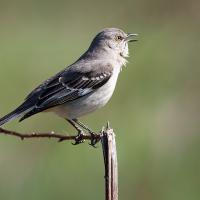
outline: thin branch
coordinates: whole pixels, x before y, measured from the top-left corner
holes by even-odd
[[[21,133],[14,131],[9,130],[1,128],[0,129],[0,134],[8,135],[17,137],[21,139],[22,140],[32,138],[53,138],[58,140],[58,142],[61,142],[67,140],[74,140],[78,137],[76,136],[63,135],[58,133],[54,133],[53,131],[49,133],[40,133],[36,132],[28,133]],[[89,140],[94,139],[98,141],[100,140],[101,134],[95,134],[94,138],[93,136],[92,138],[91,135],[83,135],[82,139],[85,140]]]

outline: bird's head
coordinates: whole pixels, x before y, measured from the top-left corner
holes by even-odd
[[[131,42],[136,41],[138,40],[134,39],[134,36],[138,36],[136,35],[138,34],[126,33],[120,29],[116,28],[105,28],[95,36],[94,40],[93,40],[91,45],[90,48],[99,49],[107,49],[105,50],[109,52],[115,53],[123,57],[123,58],[128,57],[129,52],[128,49],[128,43]]]

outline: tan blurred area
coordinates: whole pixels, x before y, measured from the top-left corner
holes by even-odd
[[[119,168],[119,198],[125,200],[200,200],[200,82],[200,25],[200,1],[156,0],[150,1],[144,0],[104,1],[62,1],[32,0],[6,1],[0,0],[0,116],[5,115],[21,103],[26,95],[41,82],[73,62],[85,51],[96,33],[104,27],[116,27],[121,28],[125,31],[139,34],[139,41],[130,45],[130,55],[129,62],[122,72],[112,99],[106,107],[94,113],[82,118],[83,122],[93,129],[98,131],[109,120],[117,136]],[[54,140],[39,139],[23,141],[7,136],[1,135],[0,140],[0,200],[30,200],[41,199],[45,200],[84,199],[104,200],[104,181],[103,162],[101,148],[94,149],[85,144],[73,147],[69,142],[58,143]],[[21,123],[16,120],[6,125],[5,128],[23,132],[34,131],[54,131],[65,134],[75,134],[74,130],[63,120],[52,114],[37,114]]]

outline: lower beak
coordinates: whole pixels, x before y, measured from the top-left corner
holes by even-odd
[[[139,35],[135,33],[129,33],[125,39],[125,41],[130,42],[134,42],[139,40],[137,39],[132,37],[134,37]]]

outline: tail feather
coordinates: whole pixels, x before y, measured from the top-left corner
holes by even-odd
[[[32,110],[29,110],[25,113],[24,113],[23,117],[18,121],[20,122],[33,115],[37,113],[38,113],[37,109],[30,109]]]
[[[28,112],[28,111],[33,107],[29,105],[31,104],[27,104],[25,101],[23,104],[13,111],[0,119],[0,126],[1,126],[6,123],[17,118],[18,117]]]

